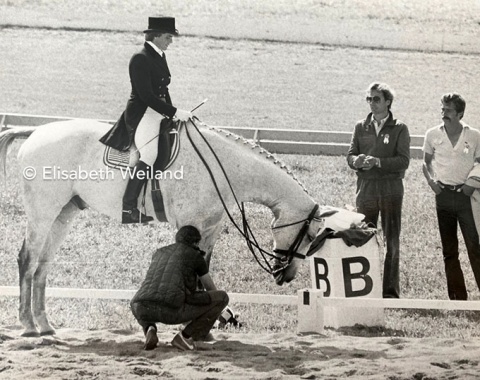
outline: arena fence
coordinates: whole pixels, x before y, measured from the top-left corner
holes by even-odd
[[[287,154],[316,155],[346,155],[351,139],[351,132],[326,131],[312,130],[268,129],[264,129],[244,127],[215,126],[239,135],[255,142],[272,153]],[[69,117],[60,117],[33,115],[0,113],[0,132],[3,130],[20,126],[39,126],[50,122],[74,119]],[[424,136],[420,135],[411,135],[411,158],[422,158],[422,148]],[[113,123],[113,120],[97,120],[109,123]]]
[[[326,297],[321,300],[323,306],[327,307],[378,308],[403,309],[426,309],[449,310],[480,311],[480,301],[460,301],[425,299],[389,299],[367,298],[354,298]],[[95,289],[65,288],[46,288],[46,297],[61,298],[92,299],[119,300],[131,300],[137,290]],[[295,306],[298,305],[298,295],[249,294],[245,293],[229,293],[230,303],[289,305]],[[19,297],[19,286],[0,286],[0,296],[6,296]]]

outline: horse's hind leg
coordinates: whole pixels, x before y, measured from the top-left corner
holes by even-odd
[[[57,251],[67,234],[71,225],[75,215],[79,210],[73,202],[69,202],[62,210],[52,226],[36,270],[33,279],[33,316],[40,330],[40,335],[53,335],[55,332],[48,321],[45,306],[45,293],[47,276],[53,260],[55,252]]]
[[[39,335],[38,331],[34,322],[31,310],[31,290],[33,273],[36,268],[35,260],[28,248],[28,242],[29,238],[27,231],[27,236],[24,241],[17,260],[19,268],[20,294],[19,319],[22,324],[26,329],[22,335],[23,336],[31,337]]]
[[[39,264],[39,261],[42,256],[42,252],[46,242],[53,221],[49,223],[44,219],[41,223],[33,223],[29,221],[27,228],[27,233],[18,257],[20,295],[19,318],[25,329],[23,336],[31,337],[39,335],[34,319],[32,311],[32,295],[33,279]]]
[[[40,322],[41,331],[47,331],[52,329],[47,322],[42,321],[42,311],[38,312],[37,310],[41,310],[45,311],[44,301],[45,285],[44,282],[42,291],[42,277],[46,277],[46,273],[50,257],[54,257],[51,249],[55,234],[51,232],[53,225],[58,226],[58,219],[59,215],[73,207],[73,204],[69,203],[63,209],[58,209],[55,204],[51,204],[50,207],[39,207],[38,200],[34,196],[30,195],[24,202],[26,212],[29,217],[26,236],[18,257],[20,294],[19,317],[20,321],[25,328],[23,335],[28,337],[39,336],[32,309],[32,301],[35,309],[35,314]],[[62,237],[57,231],[57,241],[56,248],[60,244]],[[32,290],[34,296],[32,300]],[[54,230],[58,230],[57,226]]]

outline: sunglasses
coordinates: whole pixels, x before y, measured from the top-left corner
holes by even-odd
[[[378,96],[372,96],[374,97],[367,96],[366,98],[366,102],[369,103],[380,103],[382,99]]]

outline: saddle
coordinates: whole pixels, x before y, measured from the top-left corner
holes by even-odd
[[[167,170],[173,163],[178,155],[180,146],[179,141],[179,129],[180,123],[177,123],[170,119],[162,119],[161,126],[161,133],[158,142],[158,155],[153,168],[155,173]],[[108,146],[105,147],[103,158],[103,162],[107,166],[118,170],[132,168],[138,163],[140,156],[134,144],[128,151],[120,151]],[[163,197],[160,187],[159,179],[151,179],[151,195],[154,208],[157,219],[162,222],[167,222],[164,206]]]

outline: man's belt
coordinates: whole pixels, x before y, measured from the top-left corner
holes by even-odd
[[[443,183],[439,181],[438,183],[442,186],[441,187],[447,190],[458,192],[462,188],[463,184],[453,185],[448,185]]]

